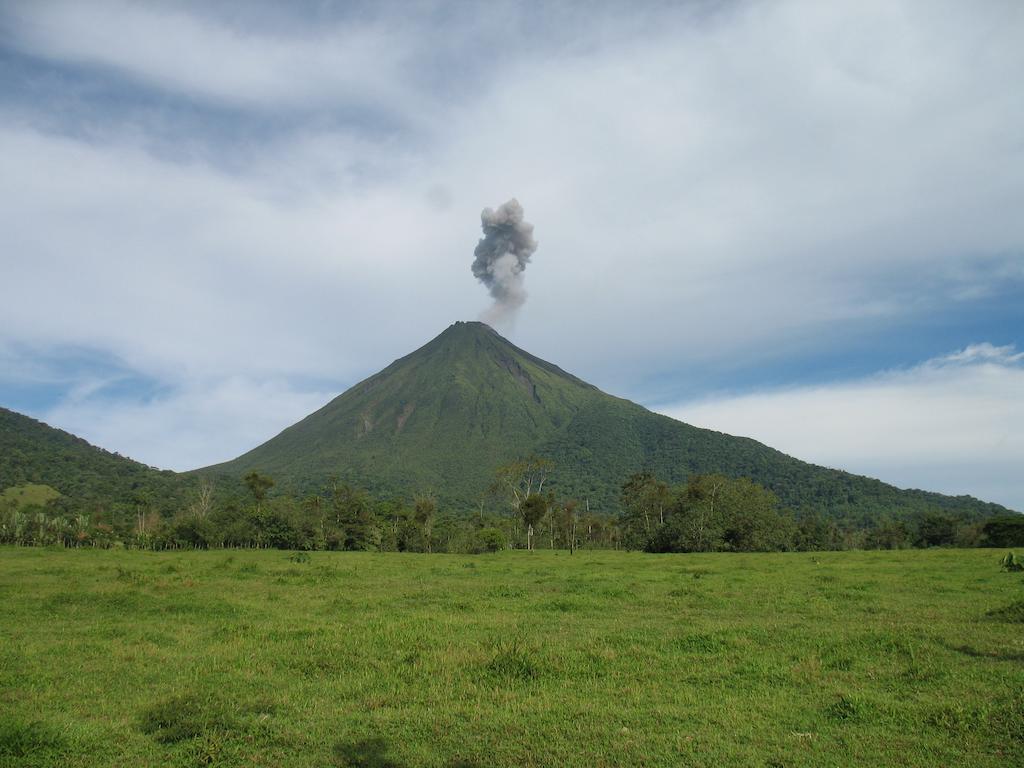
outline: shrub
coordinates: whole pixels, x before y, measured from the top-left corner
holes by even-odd
[[[1011,551],[1004,556],[1001,561],[1002,570],[1009,572],[1017,572],[1024,571],[1024,565],[1016,558],[1015,553]]]
[[[491,553],[505,549],[507,545],[507,541],[503,532],[497,528],[491,527],[481,529],[474,534],[472,545],[473,552],[478,553],[490,552]]]

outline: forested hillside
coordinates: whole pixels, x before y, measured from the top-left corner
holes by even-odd
[[[25,484],[42,484],[58,490],[64,503],[74,512],[89,512],[142,502],[149,508],[170,513],[181,507],[185,485],[195,483],[171,471],[161,471],[117,454],[99,448],[76,436],[10,410],[0,408],[0,491]]]

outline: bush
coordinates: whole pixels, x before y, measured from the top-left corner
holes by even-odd
[[[1009,572],[1017,572],[1024,571],[1024,565],[1016,557],[1014,552],[1010,551],[1004,556],[1001,561],[1002,570]]]
[[[992,547],[1006,547],[1017,546],[1024,547],[1024,515],[1013,515],[993,518],[985,522],[981,529],[984,545]]]
[[[918,535],[917,544],[921,547],[951,546],[955,543],[958,530],[957,520],[946,514],[941,512],[928,512],[918,521]]]
[[[472,549],[473,553],[496,552],[507,548],[507,540],[503,532],[497,528],[491,527],[481,529],[474,534],[472,545]]]

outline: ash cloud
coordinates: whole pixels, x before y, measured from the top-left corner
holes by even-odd
[[[517,310],[525,303],[527,296],[524,286],[524,271],[537,247],[537,243],[533,236],[533,225],[524,220],[522,205],[514,198],[495,209],[485,208],[481,214],[481,224],[484,234],[474,251],[475,258],[471,268],[474,276],[487,287],[494,300],[493,304],[480,318],[491,325],[511,322]]]

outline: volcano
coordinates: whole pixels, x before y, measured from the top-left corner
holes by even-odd
[[[758,442],[688,425],[612,395],[517,347],[482,322],[457,322],[424,346],[363,381],[265,443],[231,461],[198,472],[238,476],[254,469],[272,476],[278,484],[296,491],[320,490],[334,477],[382,495],[408,496],[420,492],[433,492],[448,508],[470,510],[482,503],[499,465],[534,455],[555,461],[549,486],[561,495],[576,498],[596,511],[616,512],[620,486],[631,473],[647,469],[668,482],[681,482],[693,474],[715,472],[735,477],[747,477],[773,490],[787,507],[864,520],[880,515],[900,516],[937,508],[968,517],[984,517],[1007,510],[975,499],[899,489],[876,480],[802,462]]]

